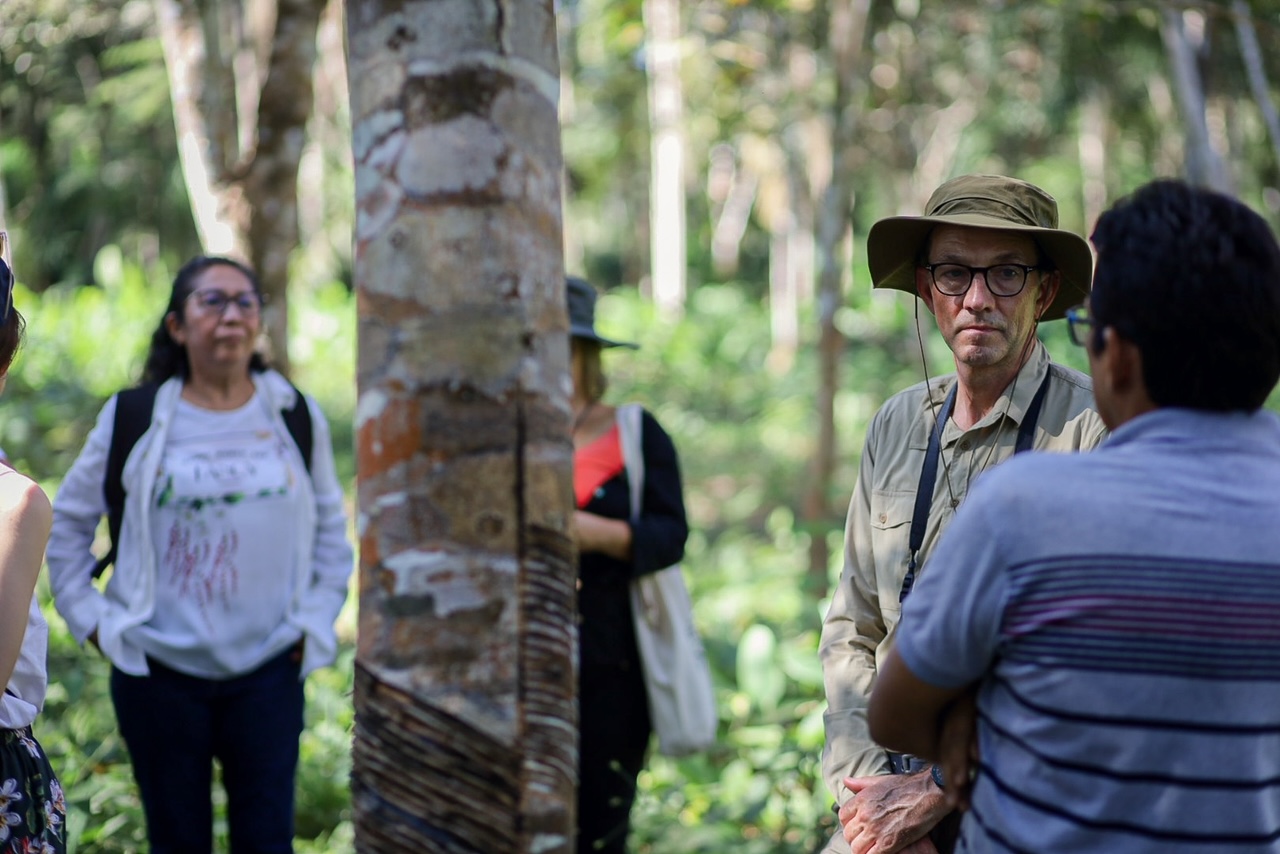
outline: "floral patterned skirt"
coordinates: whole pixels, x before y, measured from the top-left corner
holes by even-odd
[[[63,791],[42,748],[28,727],[20,730],[0,730],[0,854],[63,854],[66,850],[66,807]]]

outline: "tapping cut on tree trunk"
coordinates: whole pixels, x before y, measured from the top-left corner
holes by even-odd
[[[574,578],[567,324],[562,254],[561,175],[555,23],[550,2],[512,0],[466,4],[348,0],[347,17],[357,205],[355,275],[359,317],[357,447],[361,590],[357,648],[352,792],[358,852],[571,852],[576,748]]]

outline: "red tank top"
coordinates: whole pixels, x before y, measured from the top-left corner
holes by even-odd
[[[624,464],[618,428],[616,422],[609,430],[588,444],[576,450],[574,456],[574,487],[577,506],[580,510],[589,503],[595,491],[624,470]]]

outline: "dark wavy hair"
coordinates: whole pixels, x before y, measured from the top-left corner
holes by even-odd
[[[7,306],[8,311],[0,325],[0,377],[7,372],[21,345],[25,329],[25,320],[13,304],[14,275],[6,262],[0,258],[0,297],[5,302],[0,307],[1,314]]]
[[[7,372],[23,342],[25,331],[25,320],[15,306],[11,307],[8,316],[0,326],[0,377]]]
[[[1096,352],[1101,343],[1100,330],[1110,326],[1141,350],[1146,391],[1158,406],[1217,411],[1260,409],[1280,377],[1280,244],[1262,217],[1234,198],[1180,181],[1162,180],[1148,184],[1101,215],[1091,238],[1099,256],[1089,303],[1096,331],[1091,346]]]
[[[142,383],[159,383],[176,376],[186,379],[190,370],[186,349],[171,337],[166,324],[167,315],[174,312],[185,324],[186,300],[196,288],[196,281],[209,268],[220,265],[232,267],[244,275],[260,298],[264,295],[259,280],[251,268],[236,260],[221,256],[196,256],[184,264],[175,276],[168,304],[152,337],[142,375]],[[249,369],[254,372],[264,372],[269,366],[265,355],[255,350],[251,357]]]

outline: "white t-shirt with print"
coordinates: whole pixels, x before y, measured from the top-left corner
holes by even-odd
[[[209,678],[226,678],[247,673],[298,641],[302,633],[284,620],[294,593],[292,570],[296,539],[290,532],[296,522],[297,478],[308,476],[293,465],[288,436],[277,436],[257,393],[244,407],[231,411],[210,411],[180,400],[170,431],[152,501],[152,534],[157,563],[155,608],[150,621],[134,630],[139,646],[161,663],[186,674]]]

